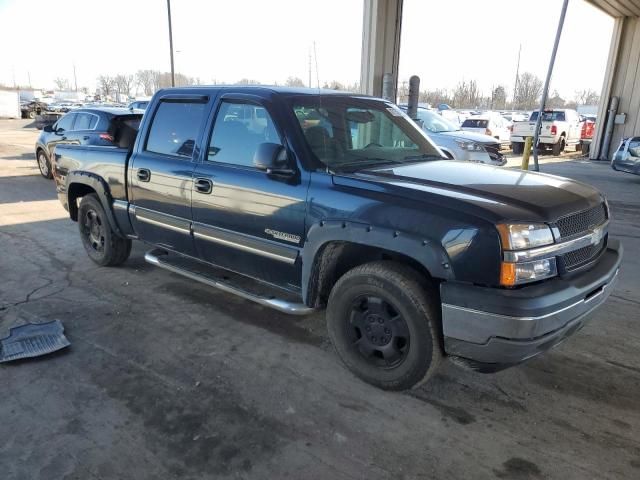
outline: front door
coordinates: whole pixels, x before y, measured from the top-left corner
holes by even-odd
[[[270,105],[253,96],[226,94],[218,104],[214,122],[210,122],[208,150],[201,153],[200,161],[195,167],[192,199],[193,229],[197,253],[205,260],[231,270],[286,288],[297,290],[300,285],[300,264],[299,252],[303,242],[306,196],[308,180],[304,181],[298,168],[290,177],[276,177],[254,167],[253,158],[258,146],[265,142],[283,144],[283,137],[273,120],[279,118]]]
[[[130,201],[133,206],[132,220],[135,231],[140,239],[186,255],[196,256],[191,231],[191,211],[192,177],[195,165],[194,157],[198,143],[202,133],[209,105],[208,98],[199,96],[192,98],[164,96],[155,106],[155,110],[146,114],[151,116],[145,120],[151,122],[146,139],[138,143],[136,152],[132,159],[129,169]]]

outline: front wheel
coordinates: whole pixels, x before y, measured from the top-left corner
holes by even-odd
[[[327,316],[328,333],[339,356],[349,369],[366,382],[384,389],[399,390],[410,388],[427,380],[436,369],[442,357],[439,332],[439,313],[437,296],[421,275],[408,266],[390,261],[380,261],[362,265],[351,270],[341,277],[332,290],[328,301]]]
[[[50,162],[43,150],[39,150],[36,155],[38,166],[40,172],[43,177],[49,179],[53,178],[51,166]]]
[[[103,266],[115,266],[124,262],[129,256],[132,246],[132,240],[119,237],[112,229],[101,203],[96,194],[89,194],[82,198],[78,212],[78,224],[83,245],[90,258],[97,264]]]

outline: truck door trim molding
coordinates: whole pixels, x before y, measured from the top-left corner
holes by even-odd
[[[298,249],[288,246],[277,244],[266,240],[251,236],[212,226],[194,222],[193,225],[193,231],[194,237],[215,243],[251,253],[282,262],[290,264],[294,264],[298,256]]]
[[[191,234],[191,223],[189,220],[178,217],[139,207],[131,206],[131,212],[138,221],[185,234]]]

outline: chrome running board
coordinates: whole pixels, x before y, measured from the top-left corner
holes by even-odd
[[[271,296],[264,296],[252,293],[244,289],[219,279],[200,273],[195,272],[183,267],[176,266],[167,261],[168,254],[165,250],[159,249],[154,249],[145,254],[145,261],[156,266],[191,279],[254,302],[264,306],[269,307],[284,313],[295,315],[305,315],[313,313],[317,310],[302,303],[297,303],[288,301]]]

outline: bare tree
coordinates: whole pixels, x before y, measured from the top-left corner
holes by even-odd
[[[492,94],[489,108],[494,109],[502,109],[506,108],[507,98],[506,88],[502,85],[499,85],[492,90]]]
[[[482,100],[482,96],[475,80],[466,81],[464,80],[459,82],[453,93],[453,103],[456,108],[474,108],[479,106]]]
[[[68,79],[66,79],[58,77],[54,80],[54,84],[56,85],[57,90],[69,90],[69,83]]]
[[[576,90],[574,98],[576,105],[597,105],[599,102],[599,96],[594,90],[590,89],[585,89],[581,90]]]
[[[126,95],[127,97],[130,96],[132,89],[134,85],[134,75],[129,75],[117,74],[114,80],[118,93]]]
[[[108,96],[113,92],[116,86],[116,83],[114,78],[108,75],[100,75],[97,79],[98,85],[100,88],[103,95]]]
[[[235,83],[238,85],[256,85],[260,84],[260,82],[256,80],[245,78],[243,78]]]
[[[289,76],[286,80],[285,82],[285,86],[294,87],[305,87],[304,81],[298,77]]]
[[[152,70],[138,70],[135,75],[137,83],[141,86],[145,96],[151,96],[155,91],[154,77],[156,72]]]
[[[557,90],[554,90],[552,94],[547,100],[545,107],[552,108],[564,108],[566,105],[566,101],[562,98]]]
[[[542,80],[535,75],[529,72],[525,72],[519,76],[519,77],[514,98],[514,108],[519,109],[530,109],[535,108],[542,92],[543,84]]]

